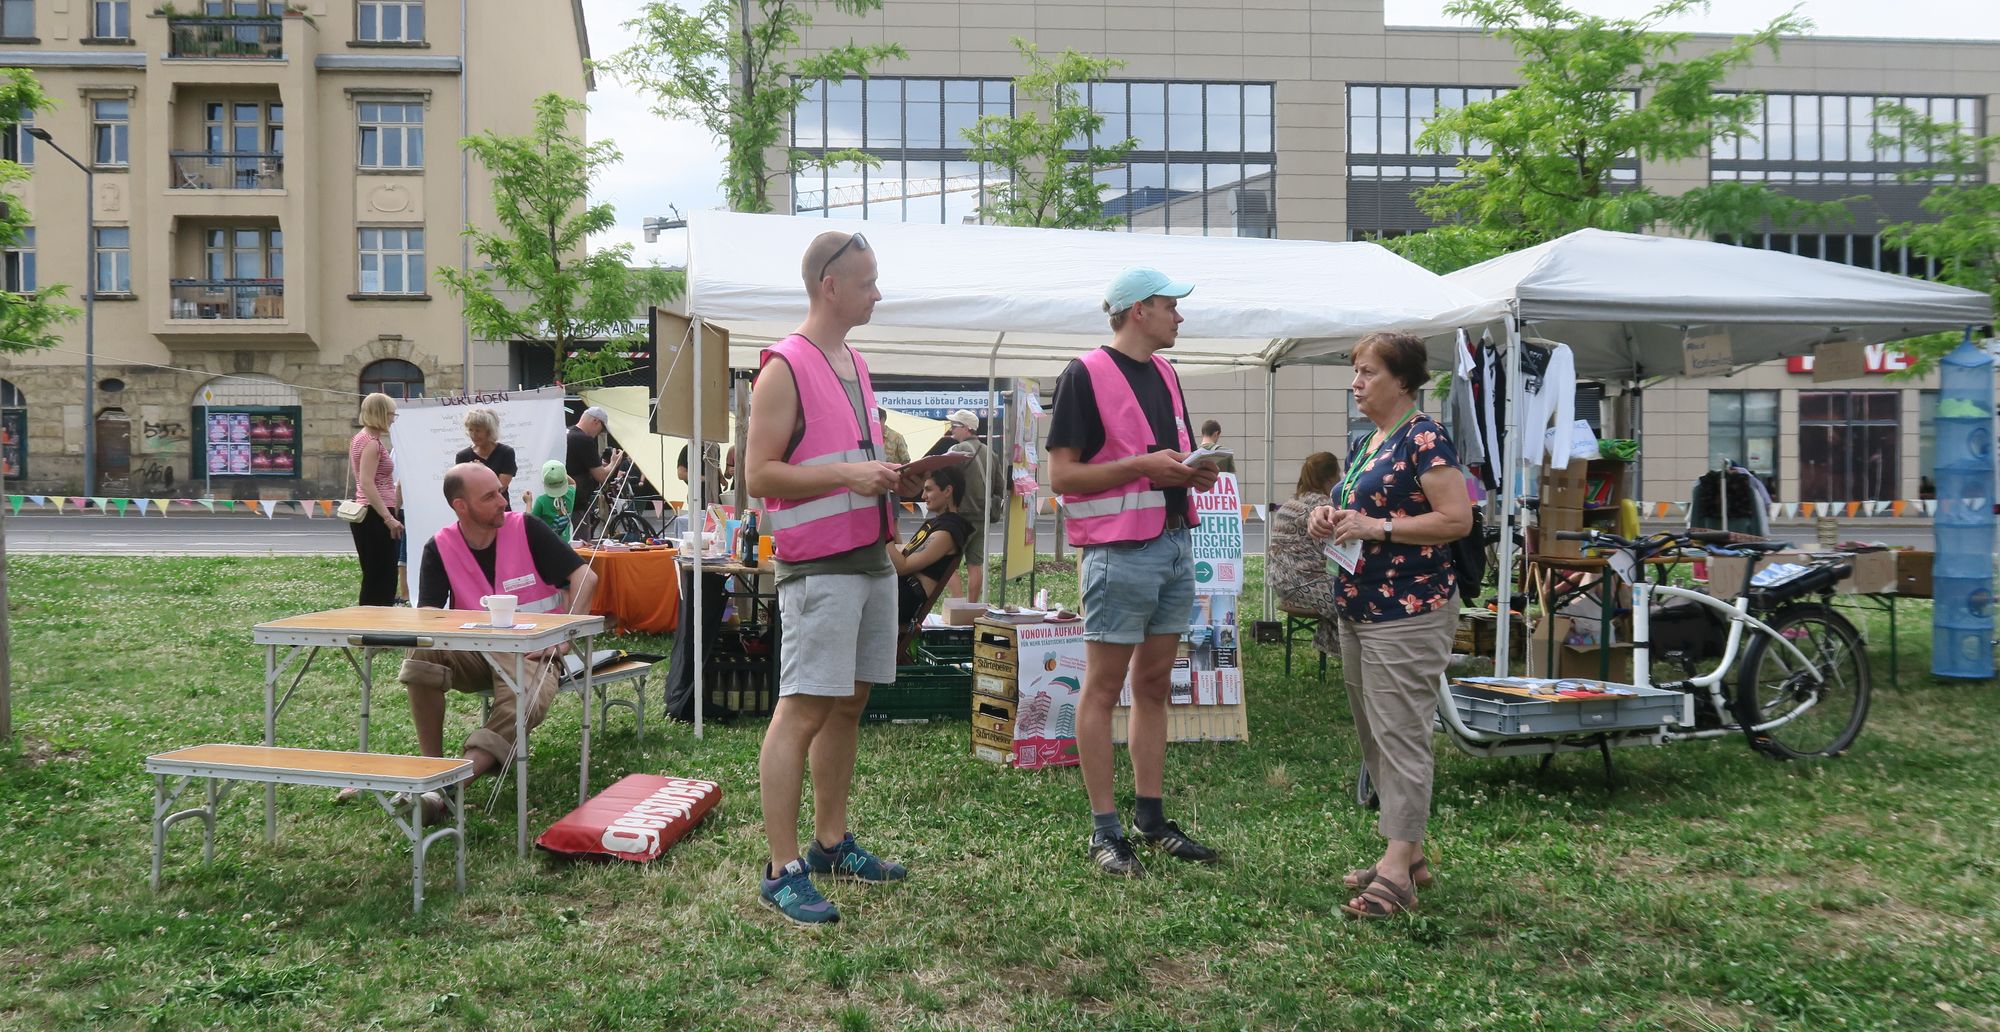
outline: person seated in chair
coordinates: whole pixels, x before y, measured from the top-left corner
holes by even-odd
[[[515,595],[520,622],[533,622],[533,613],[587,613],[598,580],[588,565],[544,523],[509,508],[497,475],[476,461],[452,466],[443,479],[443,494],[457,518],[423,547],[419,603],[422,608],[482,611],[481,598],[495,594]],[[483,726],[469,733],[461,749],[477,777],[505,766],[515,747],[517,698],[483,653],[416,648],[403,662],[397,679],[406,687],[422,756],[442,757],[446,691],[492,692],[492,708]],[[522,704],[527,707],[526,726],[531,729],[542,723],[557,693],[558,663],[570,646],[561,644],[526,657]],[[443,812],[444,799],[431,792],[422,799],[425,820],[434,820]],[[511,656],[501,660],[512,674]]]
[[[899,625],[906,627],[923,615],[972,533],[971,523],[956,511],[966,485],[962,467],[944,467],[928,473],[921,495],[929,517],[904,546],[892,542],[887,547],[898,578]]]

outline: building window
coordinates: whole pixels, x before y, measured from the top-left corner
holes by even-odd
[[[1886,247],[1879,236],[1871,234],[1811,233],[1753,233],[1741,237],[1719,234],[1715,237],[1716,242],[1776,251],[1920,278],[1934,278],[1938,271],[1937,260],[1911,253],[1907,248]]]
[[[364,294],[421,294],[425,292],[424,230],[418,229],[363,228],[359,231],[360,269],[360,292]]]
[[[1879,103],[1900,104],[1939,123],[1956,123],[1969,131],[1983,124],[1976,97],[1922,97],[1830,94],[1766,93],[1746,126],[1746,134],[1740,139],[1716,138],[1711,149],[1711,179],[1777,182],[1896,182],[1900,173],[1929,164],[1933,155],[1892,138],[1879,148],[1872,141],[1878,131],[1894,137],[1891,124],[1877,118],[1874,112]]]
[[[125,99],[98,99],[91,102],[93,125],[93,162],[99,166],[122,167],[129,165],[129,115],[130,101]]]
[[[0,0],[0,37],[19,39],[29,39],[35,36],[34,17],[34,0]]]
[[[1900,498],[1899,458],[1901,435],[1898,391],[1804,392],[1799,395],[1800,500],[1844,502]]]
[[[1710,390],[1708,394],[1709,418],[1709,443],[1705,466],[1713,466],[1718,459],[1726,459],[1750,470],[1761,479],[1773,498],[1777,498],[1778,440],[1778,391]]]
[[[1273,85],[1269,83],[1206,83],[1122,81],[1090,84],[1086,100],[1104,119],[1100,142],[1138,141],[1122,166],[1097,173],[1107,213],[1120,219],[1127,230],[1192,235],[1273,237],[1276,229]]]
[[[93,0],[92,36],[98,39],[131,39],[131,0]]]
[[[18,295],[34,293],[37,289],[35,239],[36,229],[32,226],[23,228],[19,239],[4,250],[4,291]]]
[[[204,239],[205,277],[211,281],[232,280],[283,280],[283,233],[278,229],[237,228],[233,229],[209,229]]]
[[[1012,114],[1012,85],[1008,79],[873,78],[814,83],[793,113],[792,146],[811,154],[861,147],[882,160],[876,169],[850,163],[802,172],[792,178],[793,213],[835,219],[862,219],[932,223],[966,223],[986,200],[987,170],[967,158],[965,133],[983,116]]]
[[[382,393],[396,399],[420,398],[424,396],[424,373],[418,366],[407,361],[396,359],[383,359],[372,363],[364,368],[360,376],[359,389],[362,394]]]
[[[96,257],[95,292],[99,294],[131,294],[131,266],[130,229],[126,227],[101,227],[94,230]]]
[[[35,138],[27,132],[34,124],[32,118],[26,118],[0,127],[0,158],[25,166],[32,166],[35,162]]]
[[[20,479],[26,476],[27,415],[25,395],[7,379],[0,379],[0,479]]]
[[[418,0],[361,0],[358,4],[358,40],[365,42],[422,42],[424,38],[424,4]]]
[[[423,167],[423,105],[419,102],[364,102],[358,104],[360,135],[360,166],[364,168],[404,168],[417,169]]]
[[[242,155],[283,154],[283,105],[278,103],[243,102],[239,103],[209,103],[204,105],[204,149],[212,156],[228,154]]]

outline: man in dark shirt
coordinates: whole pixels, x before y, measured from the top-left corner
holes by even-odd
[[[526,680],[519,696],[501,680],[484,653],[427,649],[412,650],[400,669],[399,680],[406,687],[422,756],[443,756],[443,725],[448,691],[493,692],[492,707],[482,727],[468,734],[461,754],[473,763],[475,778],[500,768],[513,753],[517,703],[525,704],[528,729],[542,722],[558,690],[554,661],[569,648],[566,643],[525,657]],[[587,564],[543,523],[508,510],[506,495],[493,471],[478,463],[460,463],[446,472],[443,493],[457,518],[456,529],[488,585],[500,583],[497,567],[499,538],[510,521],[520,521],[537,580],[545,586],[560,588],[553,611],[587,613],[598,580]],[[458,598],[436,537],[423,546],[419,606],[424,608],[480,611],[481,598]],[[444,809],[442,796],[427,793],[422,802],[426,821],[437,817]],[[524,622],[533,622],[533,614],[523,614]]]
[[[599,450],[598,437],[605,431],[609,416],[608,412],[600,406],[587,407],[567,435],[565,465],[570,478],[575,482],[577,493],[573,514],[572,527],[586,523],[600,487],[618,466],[623,453],[615,448],[606,459]]]

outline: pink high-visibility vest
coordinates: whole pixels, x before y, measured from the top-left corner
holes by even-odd
[[[1067,540],[1074,548],[1153,539],[1162,533],[1166,525],[1166,496],[1143,476],[1102,492],[1061,495]],[[1105,435],[1103,447],[1087,461],[1092,464],[1113,462],[1152,451],[1155,443],[1152,427],[1123,371],[1108,351],[1099,347],[1079,358],[1089,374],[1092,391]],[[1177,436],[1173,446],[1181,452],[1192,450],[1183,401],[1177,378],[1166,361],[1154,354],[1151,360],[1167,387],[1173,405]],[[1197,518],[1191,493],[1184,514],[1188,526],[1195,526]]]
[[[792,372],[798,393],[803,430],[797,444],[784,455],[785,462],[800,466],[879,460],[884,453],[881,427],[869,373],[862,357],[850,349],[866,414],[866,427],[857,423],[855,407],[839,377],[820,348],[802,335],[792,334],[761,354],[760,369],[775,356],[785,360]],[[774,539],[775,559],[797,564],[888,541],[887,496],[863,496],[842,487],[805,499],[766,498],[767,524]]]
[[[545,612],[555,610],[560,602],[560,589],[542,581],[535,568],[522,513],[509,511],[497,534],[494,573],[494,582],[489,582],[455,522],[440,530],[434,539],[450,582],[452,608],[456,610],[479,610],[481,597],[496,594],[509,594],[517,597],[517,612]]]

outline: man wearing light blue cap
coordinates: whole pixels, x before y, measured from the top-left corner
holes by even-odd
[[[1177,375],[1159,353],[1173,348],[1181,320],[1176,303],[1194,288],[1147,267],[1121,272],[1103,295],[1114,341],[1071,362],[1057,384],[1048,445],[1054,489],[1061,495],[1068,542],[1082,551],[1081,584],[1087,663],[1076,727],[1079,757],[1093,818],[1088,855],[1106,875],[1141,876],[1145,868],[1124,831],[1116,803],[1112,715],[1129,675],[1132,697],[1128,737],[1136,799],[1135,828],[1139,839],[1181,860],[1216,862],[1217,851],[1192,839],[1164,815],[1163,792],[1167,705],[1178,642],[1188,629],[1194,591],[1190,529],[1197,521],[1190,491],[1211,488],[1217,477],[1213,464],[1190,466],[1183,462],[1194,443]]]

